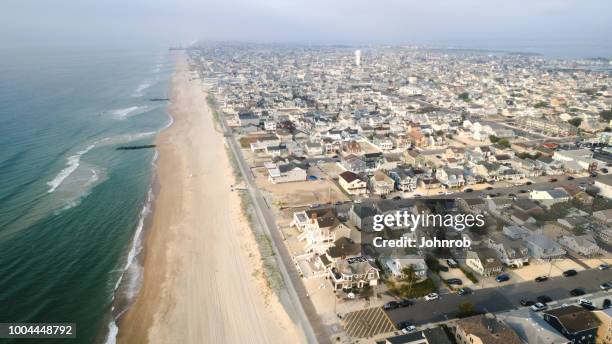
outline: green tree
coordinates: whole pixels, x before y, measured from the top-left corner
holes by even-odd
[[[489,139],[491,143],[495,143],[499,141],[499,138],[494,135],[490,135],[489,138]]]
[[[466,317],[468,317],[476,314],[476,310],[474,305],[473,303],[469,301],[465,301],[458,305],[458,314],[457,316],[461,318]]]
[[[608,109],[610,110],[602,110],[599,115],[603,120],[608,121],[612,120],[612,109]]]
[[[506,139],[501,139],[497,141],[497,145],[498,144],[505,147],[510,147],[510,142]]]
[[[569,120],[568,123],[576,127],[579,127],[582,122],[582,119],[577,117]]]

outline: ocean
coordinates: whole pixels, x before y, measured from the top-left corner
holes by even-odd
[[[138,261],[145,219],[151,209],[155,149],[115,150],[118,146],[152,144],[156,133],[171,124],[166,101],[151,101],[150,98],[167,98],[169,93],[169,82],[174,66],[173,54],[165,49],[151,50],[92,49],[85,51],[0,51],[0,189],[0,322],[73,322],[77,324],[77,340],[44,339],[44,343],[114,343],[117,328],[114,321],[125,309],[137,292],[142,272]],[[0,343],[11,341],[0,339]]]

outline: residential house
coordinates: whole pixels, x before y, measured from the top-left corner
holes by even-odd
[[[367,169],[366,163],[363,160],[356,156],[351,154],[346,156],[342,157],[340,163],[344,169],[348,170],[346,171],[351,171],[355,173],[361,173],[366,171]]]
[[[564,189],[559,187],[559,188],[550,189],[542,190],[535,190],[531,191],[530,196],[531,199],[537,201],[542,205],[548,208],[555,204],[560,203],[567,202],[570,200],[570,196]]]
[[[358,175],[350,171],[346,171],[339,174],[339,178],[338,181],[340,186],[344,191],[350,195],[365,195],[367,192],[367,182]]]
[[[566,338],[559,333],[542,318],[539,314],[532,311],[527,307],[523,307],[497,314],[497,318],[514,330],[524,343],[535,344],[571,344],[571,341]]]
[[[493,233],[488,236],[485,242],[486,246],[494,250],[501,262],[507,266],[516,267],[521,267],[529,262],[529,252],[524,242],[520,239],[511,239],[502,233],[496,232],[498,233]]]
[[[494,315],[490,314],[478,315],[456,320],[449,325],[453,330],[457,344],[522,344],[520,337],[508,326],[502,322],[496,319]]]
[[[461,187],[465,185],[464,172],[462,169],[458,169],[445,167],[443,167],[436,170],[436,179],[440,181],[441,184],[448,188],[456,188]]]
[[[395,183],[393,179],[392,179],[383,172],[381,171],[375,171],[373,176],[370,179],[370,189],[373,194],[380,195],[386,195],[393,192]]]
[[[569,305],[543,312],[543,317],[545,321],[573,343],[580,344],[595,343],[597,331],[599,326],[599,319],[591,312],[582,307],[575,305]]]
[[[609,309],[597,310],[592,312],[598,319],[600,324],[597,331],[596,336],[597,340],[599,344],[612,344],[612,308],[607,308]]]
[[[339,220],[332,210],[328,208],[322,209],[313,209],[294,213],[293,220],[291,225],[296,227],[300,233],[297,240],[306,241],[304,251],[306,253],[312,253],[321,255],[325,253],[329,248],[333,246],[337,238],[350,236],[350,229],[343,224]]]
[[[601,176],[595,180],[594,185],[599,191],[599,195],[600,195],[608,199],[612,199],[612,174],[608,174],[608,175]]]
[[[316,142],[307,142],[305,145],[305,149],[306,153],[310,156],[318,156],[323,155],[323,147],[320,143]]]
[[[558,241],[560,245],[585,257],[591,257],[600,254],[602,251],[591,234],[587,234],[583,235],[565,235],[561,237]]]
[[[360,289],[364,288],[366,286],[374,286],[378,284],[379,275],[379,271],[375,266],[374,262],[362,256],[352,258],[342,259],[333,266],[329,268],[329,276],[334,290],[350,290],[355,288]]]
[[[269,181],[274,184],[292,182],[302,181],[306,181],[307,177],[307,164],[290,162],[286,164],[282,164],[274,168],[268,169]]]
[[[398,166],[398,167],[389,171],[389,176],[394,180],[395,184],[395,189],[399,191],[408,192],[415,190],[417,186],[418,178],[411,167],[405,166]]]
[[[393,276],[397,278],[401,278],[405,277],[403,271],[403,269],[411,265],[417,278],[426,278],[428,269],[423,257],[418,255],[405,255],[400,257],[395,257],[387,256],[380,258],[381,265]]]
[[[546,236],[542,234],[532,234],[524,239],[530,255],[535,259],[542,260],[559,259],[565,257],[566,251],[562,249],[560,245],[552,240]]]
[[[502,264],[497,255],[496,251],[490,248],[481,246],[480,247],[476,246],[467,251],[466,256],[465,264],[473,270],[482,276],[489,276],[496,275],[501,272],[503,268]]]
[[[350,209],[348,213],[348,218],[355,226],[361,230],[366,231],[373,231],[373,218],[378,212],[373,203],[369,201],[364,201],[362,202],[354,202]]]
[[[377,341],[376,344],[450,344],[452,343],[446,334],[444,330],[440,327],[435,327],[431,328],[428,328],[421,331],[414,332],[391,337],[385,339],[381,341]]]

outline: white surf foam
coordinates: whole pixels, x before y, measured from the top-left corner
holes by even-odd
[[[133,116],[146,112],[150,108],[147,106],[132,106],[130,107],[114,110],[111,113],[118,119],[122,120],[127,118]]]
[[[151,86],[151,82],[147,80],[145,81],[144,81],[140,84],[138,86],[135,90],[132,95],[132,97],[138,97],[143,95],[143,91],[150,87]]]
[[[151,212],[151,207],[154,197],[153,190],[151,187],[148,192],[147,199],[145,204],[140,212],[138,224],[132,240],[132,244],[128,253],[124,267],[118,279],[115,284],[112,299],[113,303],[121,287],[122,296],[128,300],[129,305],[137,294],[139,289],[143,271],[143,267],[137,259],[143,247],[143,234],[144,224],[147,217]],[[113,317],[108,326],[108,332],[105,343],[110,344],[116,343],[116,338],[118,331],[116,321],[128,308],[122,309],[118,314],[114,314],[115,309],[113,305],[112,309]]]
[[[93,144],[69,157],[68,156],[67,167],[62,170],[57,174],[55,178],[47,183],[50,187],[47,193],[53,193],[79,166],[81,157],[95,147],[95,144]]]

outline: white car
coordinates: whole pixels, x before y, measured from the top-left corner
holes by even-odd
[[[413,325],[411,325],[406,327],[401,330],[402,332],[402,333],[406,334],[411,333],[415,331],[416,331],[416,327]]]
[[[610,268],[610,266],[609,265],[604,263],[604,264],[599,265],[598,268],[600,270],[606,270]]]
[[[439,299],[439,295],[436,293],[430,293],[424,297],[425,301],[431,301]]]
[[[548,308],[547,305],[543,304],[538,302],[538,303],[535,304],[531,306],[531,309],[535,312],[537,312],[545,310]]]
[[[579,304],[592,306],[593,305],[591,300],[589,300],[585,298],[582,298],[578,300],[578,302]]]
[[[605,282],[600,285],[600,289],[605,290],[607,290],[612,289],[612,282]]]

